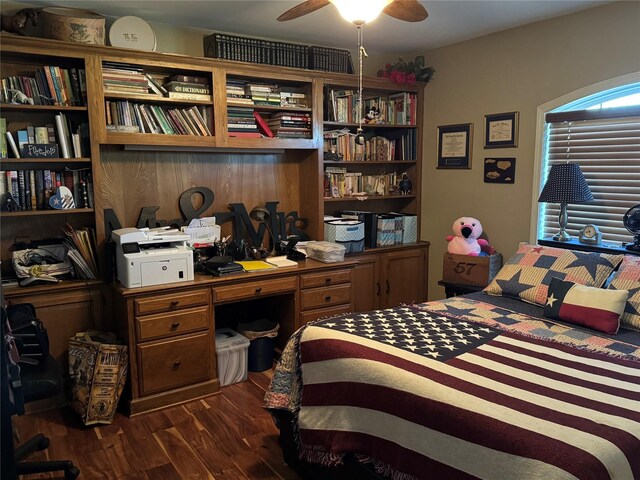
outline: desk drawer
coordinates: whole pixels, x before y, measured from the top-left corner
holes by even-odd
[[[208,291],[205,289],[196,290],[166,295],[161,295],[135,299],[134,302],[135,315],[141,315],[155,313],[166,312],[184,308],[192,307],[202,305],[208,305],[209,301]]]
[[[211,378],[211,366],[213,351],[213,339],[209,332],[151,344],[138,345],[140,372],[140,388],[141,396],[205,381]]]
[[[188,333],[208,329],[210,324],[210,310],[208,306],[204,306],[189,309],[185,309],[170,313],[166,313],[136,317],[136,329],[138,341],[142,341],[174,335]]]
[[[266,277],[261,281],[249,282],[237,285],[217,287],[213,288],[213,292],[214,302],[222,302],[256,298],[284,292],[295,291],[297,288],[297,277],[293,276],[291,277],[279,278],[271,279]]]
[[[301,304],[301,310],[306,310],[320,307],[336,305],[347,303],[351,303],[351,284],[343,284],[324,288],[322,287],[313,289],[301,290],[300,294]]]
[[[352,308],[351,304],[345,304],[332,307],[315,309],[303,312],[300,313],[300,327],[311,321],[340,314],[351,312]]]
[[[301,275],[301,282],[300,289],[332,285],[336,284],[347,283],[351,281],[351,269],[341,269],[343,270],[338,270],[321,273],[313,273]]]

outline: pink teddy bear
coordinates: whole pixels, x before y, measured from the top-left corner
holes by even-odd
[[[483,230],[480,220],[470,217],[460,217],[453,222],[452,229],[455,235],[448,235],[446,238],[448,242],[448,253],[474,256],[478,256],[484,247],[490,246],[486,240],[477,238],[482,234]]]

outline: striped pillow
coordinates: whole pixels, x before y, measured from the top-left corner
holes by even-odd
[[[522,243],[516,252],[505,264],[493,280],[484,290],[488,294],[514,297],[530,303],[545,305],[547,297],[547,290],[552,278],[557,278],[579,284],[596,287],[601,287],[609,276],[622,260],[623,255],[616,255],[593,252],[581,252],[558,248],[532,245]]]
[[[623,327],[640,331],[640,256],[625,255],[619,269],[614,275],[608,289],[619,290],[628,290],[629,294],[627,304],[624,312],[621,321]]]
[[[544,313],[545,317],[581,325],[610,334],[617,334],[620,324],[620,318],[625,308],[629,291],[623,290],[611,290],[585,286],[553,278],[550,283]]]

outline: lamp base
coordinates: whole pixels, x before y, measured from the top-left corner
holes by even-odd
[[[562,230],[555,235],[553,236],[553,240],[561,242],[568,242],[572,240],[572,236],[567,233],[566,231]]]

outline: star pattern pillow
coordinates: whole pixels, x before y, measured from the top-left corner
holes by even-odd
[[[558,248],[525,244],[521,244],[516,253],[509,259],[484,291],[491,295],[514,297],[533,304],[545,305],[547,297],[548,288],[552,278],[569,281],[577,284],[597,287],[601,287],[609,276],[622,261],[624,255],[617,255],[593,252],[581,252]]]
[[[629,294],[625,310],[622,316],[621,321],[622,327],[640,331],[640,256],[625,255],[619,269],[614,275],[608,289],[623,290],[628,290]]]

